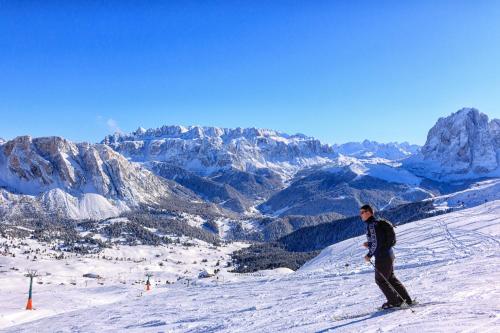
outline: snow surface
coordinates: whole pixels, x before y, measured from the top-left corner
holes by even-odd
[[[47,246],[30,239],[24,240],[7,240],[0,237],[0,321],[0,329],[16,324],[75,310],[114,303],[118,301],[141,297],[144,291],[145,273],[149,272],[153,274],[151,278],[153,293],[161,293],[167,291],[156,286],[166,285],[166,281],[181,284],[195,279],[202,270],[213,271],[215,267],[224,270],[230,253],[248,245],[236,242],[218,248],[199,240],[189,240],[194,246],[185,246],[181,244],[171,244],[157,247],[147,246],[122,246],[106,249],[97,258],[95,254],[91,255],[79,255],[64,253],[65,259],[57,260],[53,257],[61,253],[52,250]],[[35,311],[23,311],[27,298],[28,279],[24,275],[28,268],[37,270],[40,276],[35,278],[33,302]],[[3,245],[11,243],[9,251],[15,253],[16,257],[2,256]],[[82,278],[87,272],[99,275],[102,279]],[[39,248],[41,253],[23,254],[26,250]],[[181,243],[188,241],[188,238],[181,238]],[[35,254],[37,259],[33,260]]]
[[[34,285],[34,299],[35,311],[24,311],[26,279],[10,272],[0,274],[0,287],[3,295],[0,300],[1,326],[8,332],[266,332],[498,332],[500,328],[500,200],[472,208],[422,220],[397,227],[396,274],[406,286],[410,294],[423,305],[415,308],[415,313],[405,310],[393,312],[374,311],[384,300],[374,281],[373,269],[362,258],[366,250],[360,246],[365,237],[353,238],[326,248],[321,254],[294,273],[284,270],[267,271],[250,274],[232,274],[224,270],[215,278],[195,280],[189,286],[181,283],[155,286],[151,292],[141,294],[139,287],[115,282],[120,265],[110,263],[106,271],[109,276],[105,285],[80,286]],[[62,275],[64,266],[48,261],[43,264],[51,270]],[[14,258],[2,258],[3,269],[22,260],[21,256]],[[97,271],[96,267],[88,265],[87,269]],[[138,257],[146,255],[138,251]],[[77,263],[72,261],[68,267]]]

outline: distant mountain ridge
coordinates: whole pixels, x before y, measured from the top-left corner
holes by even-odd
[[[101,142],[108,145],[131,160],[138,162],[148,162],[153,160],[159,162],[167,162],[204,176],[210,175],[219,171],[233,168],[238,170],[250,172],[264,168],[271,170],[284,178],[288,178],[300,169],[309,165],[323,164],[329,162],[337,156],[332,147],[322,143],[318,140],[301,134],[291,135],[271,130],[251,128],[244,129],[240,128],[233,129],[213,127],[189,126],[164,126],[159,128],[146,130],[141,128],[130,134],[114,134],[107,137]]]
[[[369,158],[376,157],[391,160],[401,160],[419,152],[421,147],[419,145],[411,144],[407,142],[400,143],[396,142],[384,143],[379,143],[375,141],[365,140],[362,142],[350,142],[339,145],[334,145],[334,149],[339,153],[348,156],[360,158]]]

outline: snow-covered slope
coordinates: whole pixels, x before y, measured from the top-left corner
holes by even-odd
[[[242,275],[223,274],[225,280],[204,279],[189,287],[179,284],[165,286],[154,293],[138,298],[131,297],[106,305],[91,307],[46,318],[17,326],[12,326],[16,321],[27,321],[31,315],[36,319],[41,311],[51,306],[51,302],[36,301],[37,288],[34,295],[38,309],[32,313],[22,310],[25,299],[11,296],[1,305],[9,307],[9,323],[2,318],[4,327],[16,332],[61,332],[86,331],[113,332],[117,331],[138,332],[170,331],[175,332],[309,332],[496,332],[500,324],[499,299],[500,261],[500,201],[493,201],[476,207],[407,224],[397,228],[396,273],[413,297],[418,299],[421,305],[412,313],[407,310],[392,312],[379,312],[375,310],[384,300],[374,281],[374,274],[371,266],[362,261],[366,250],[361,247],[364,237],[354,238],[331,246],[295,273],[282,272]],[[72,308],[72,304],[86,301],[80,295],[85,291],[64,286],[64,291],[53,295],[67,295],[65,306]],[[110,286],[92,289],[89,297],[94,305],[109,298]],[[19,290],[18,286],[2,283],[2,289]]]
[[[0,216],[5,219],[20,217],[29,218],[46,215],[55,215],[72,219],[92,219],[97,220],[115,216],[130,210],[130,206],[124,201],[117,199],[107,198],[99,194],[91,193],[71,194],[59,188],[56,188],[42,193],[37,196],[11,193],[3,189],[0,189]]]
[[[253,171],[263,168],[267,168],[279,173],[282,177],[287,178],[303,167],[328,162],[336,156],[331,146],[323,144],[315,139],[301,134],[289,135],[271,130],[251,128],[238,128],[234,129],[211,127],[189,126],[164,126],[160,128],[145,130],[141,128],[130,134],[116,134],[105,138],[103,142],[130,159],[139,162],[160,161],[169,163],[203,175],[208,175],[218,171],[233,168],[244,171]]]
[[[457,209],[470,208],[484,203],[489,201],[500,200],[500,178],[487,180],[474,183],[467,189],[440,196],[425,200],[432,200],[435,206],[439,209],[444,209],[448,208]]]
[[[420,153],[409,158],[405,163],[407,167],[417,174],[433,179],[442,180],[449,180],[484,177],[500,176],[500,160],[499,119],[494,119],[489,123],[488,116],[473,108],[464,108],[447,117],[439,119],[433,128],[429,131],[426,143],[422,148]]]
[[[3,216],[45,213],[59,213],[63,216],[77,219],[84,218],[104,218],[116,215],[123,211],[141,205],[157,206],[168,200],[178,200],[181,186],[174,183],[170,183],[136,164],[131,162],[107,146],[102,144],[74,143],[59,137],[32,138],[24,135],[0,145],[0,212]],[[184,196],[189,199],[189,191],[185,191]]]
[[[402,266],[413,265],[418,266],[419,263],[431,264],[448,259],[453,260],[467,258],[474,254],[484,254],[483,252],[495,249],[495,244],[500,246],[500,199],[471,208],[413,222],[396,227],[397,243],[395,247],[396,259]],[[365,236],[360,236],[332,245],[322,251],[318,256],[301,267],[300,272],[338,271],[346,263],[352,264],[351,260],[363,255],[367,251],[359,245],[365,241]]]

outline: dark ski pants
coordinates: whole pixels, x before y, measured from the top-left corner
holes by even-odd
[[[391,257],[386,257],[384,258],[377,258],[375,261],[375,266],[378,272],[375,272],[375,280],[377,284],[387,299],[388,303],[393,304],[400,304],[402,301],[392,289],[386,281],[387,280],[397,292],[402,297],[409,303],[412,301],[407,291],[401,282],[395,277],[394,272],[393,265],[394,259]]]

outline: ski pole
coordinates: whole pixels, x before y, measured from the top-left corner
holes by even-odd
[[[389,286],[391,290],[397,294],[397,295],[402,301],[411,311],[413,313],[415,313],[415,311],[410,307],[406,301],[397,291],[392,285],[386,278],[383,274],[381,274],[379,270],[376,267],[370,259],[370,263],[378,274],[382,276],[382,277]]]

